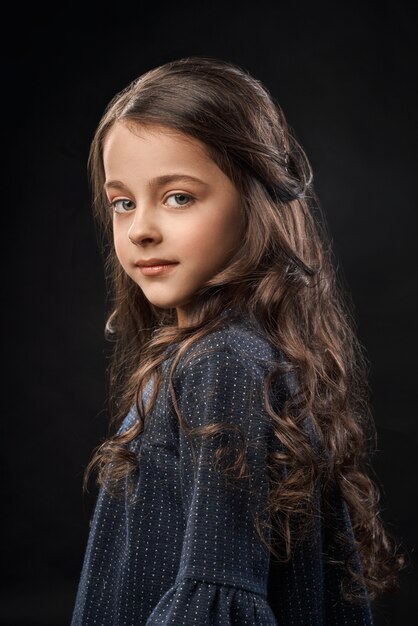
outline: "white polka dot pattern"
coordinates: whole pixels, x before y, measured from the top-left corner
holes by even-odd
[[[260,541],[253,525],[254,516],[268,496],[266,457],[269,450],[277,447],[269,417],[261,401],[264,377],[273,362],[284,356],[266,340],[258,325],[243,316],[228,319],[229,309],[225,312],[225,324],[190,348],[176,370],[174,384],[181,414],[189,426],[196,427],[221,422],[240,429],[248,445],[246,456],[248,479],[237,483],[226,480],[213,465],[213,454],[220,444],[232,444],[235,454],[227,458],[228,464],[235,460],[240,439],[234,430],[205,439],[194,439],[192,444],[179,427],[167,384],[162,386],[145,431],[130,446],[138,454],[139,466],[134,502],[116,501],[100,489],[88,540],[71,625],[129,626],[272,626],[373,625],[369,603],[359,607],[343,602],[338,595],[339,575],[323,562],[323,549],[333,545],[318,519],[315,534],[297,551],[287,565],[275,563]],[[335,506],[341,528],[350,532],[351,524],[345,502],[337,496]],[[292,381],[283,379],[274,396],[277,411],[292,387]],[[119,430],[126,430],[137,417],[133,407]],[[163,370],[166,375],[171,357],[164,362]],[[192,445],[196,458],[193,465]],[[316,495],[320,506],[320,490]],[[145,397],[151,392],[148,384]]]

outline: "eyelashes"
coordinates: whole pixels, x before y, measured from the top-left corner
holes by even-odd
[[[109,203],[109,208],[117,213],[125,213],[129,212],[135,208],[134,202],[130,200],[125,198],[120,198],[122,199],[117,199]],[[177,206],[167,205],[171,208],[180,208],[187,207],[193,203],[195,199],[192,195],[184,193],[174,193],[176,194],[171,194],[167,197],[165,204],[169,198],[174,197],[186,198],[188,200],[183,204],[178,204]]]
[[[114,201],[109,203],[109,208],[118,213],[123,213],[128,212],[133,209],[134,203],[131,201],[127,199],[118,199]],[[131,207],[126,207],[126,210],[119,207],[123,207],[124,203],[126,203],[132,205]]]
[[[194,201],[194,197],[189,194],[183,193],[174,193],[176,194],[171,194],[166,198],[174,197],[178,196],[179,197],[188,198],[188,200],[185,204],[181,204],[177,206],[183,207],[186,207],[190,205]],[[179,207],[175,207],[173,208],[177,208]]]

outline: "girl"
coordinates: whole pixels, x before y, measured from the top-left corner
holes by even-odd
[[[236,65],[203,56],[172,61],[145,73],[112,99],[94,135],[89,159],[96,215],[110,243],[105,272],[110,282],[113,306],[106,325],[106,336],[115,343],[109,375],[112,433],[97,449],[86,470],[84,488],[94,468],[100,489],[92,521],[71,625],[224,626],[372,624],[371,601],[382,592],[396,589],[405,558],[394,550],[378,514],[379,491],[367,473],[368,443],[375,433],[366,396],[366,361],[338,285],[326,228],[312,185],[312,170],[304,152],[287,125],[282,110],[262,84]]]

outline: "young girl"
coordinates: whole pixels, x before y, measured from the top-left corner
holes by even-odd
[[[398,588],[398,573],[405,561],[392,546],[378,513],[379,491],[368,474],[368,442],[376,435],[365,392],[367,363],[354,331],[350,312],[337,285],[329,237],[312,185],[312,171],[306,156],[288,126],[282,110],[262,84],[238,66],[204,56],[176,60],[146,72],[111,100],[92,141],[90,157],[95,213],[110,244],[105,267],[113,304],[105,334],[115,343],[109,375],[112,433],[97,449],[86,470],[85,485],[93,469],[98,470],[99,491],[73,613],[72,625],[223,626],[372,625],[371,601],[380,593]]]

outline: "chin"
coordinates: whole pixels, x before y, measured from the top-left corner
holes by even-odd
[[[150,303],[155,306],[159,308],[165,309],[174,308],[178,306],[179,306],[176,300],[172,302],[173,301],[155,299],[151,297],[148,297],[146,293],[144,293],[145,296]]]

